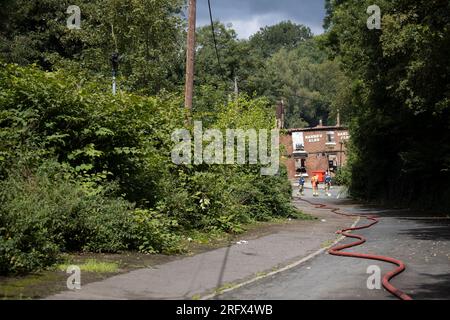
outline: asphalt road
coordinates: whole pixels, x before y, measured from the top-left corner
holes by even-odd
[[[347,250],[363,253],[381,254],[399,259],[406,263],[407,270],[391,281],[393,285],[407,293],[414,299],[450,299],[450,219],[440,218],[431,218],[422,213],[402,210],[383,210],[372,208],[363,208],[350,204],[345,200],[337,200],[335,192],[332,199],[323,197],[311,200],[341,206],[351,213],[376,214],[381,217],[380,223],[369,229],[355,232],[367,238],[367,243],[361,246]],[[396,267],[387,263],[353,258],[332,256],[326,253],[292,269],[256,282],[224,294],[215,299],[234,300],[246,299],[251,300],[263,299],[270,300],[284,299],[297,300],[330,300],[334,299],[347,300],[352,299],[367,300],[397,299],[383,289],[368,290],[367,285],[368,275],[367,270],[369,266],[376,265],[382,270],[382,275]],[[351,239],[345,239],[342,243],[351,242]],[[366,219],[362,219],[360,224],[365,224]]]

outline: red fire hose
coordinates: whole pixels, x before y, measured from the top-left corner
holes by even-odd
[[[342,252],[342,250],[358,246],[363,244],[367,241],[363,236],[349,233],[347,232],[352,231],[366,229],[371,227],[379,222],[379,218],[376,216],[367,216],[356,214],[341,213],[339,208],[330,207],[326,205],[318,203],[314,203],[305,199],[300,198],[300,200],[314,206],[319,209],[327,209],[336,214],[349,217],[360,217],[371,221],[371,223],[363,226],[343,229],[338,231],[337,234],[341,234],[346,237],[359,240],[348,244],[334,247],[328,251],[331,255],[358,258],[381,261],[397,265],[397,268],[386,274],[383,278],[382,283],[385,289],[397,297],[402,300],[413,300],[410,296],[393,286],[389,281],[393,278],[401,273],[405,270],[405,264],[401,261],[390,257],[375,255],[358,253]]]

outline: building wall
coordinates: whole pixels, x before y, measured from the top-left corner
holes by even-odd
[[[282,162],[286,165],[289,179],[293,179],[295,176],[296,171],[295,166],[295,160],[293,156],[293,144],[292,137],[291,133],[286,135],[281,135],[280,138],[280,143],[283,149],[282,150]]]
[[[297,167],[301,167],[301,159],[305,159],[306,172],[310,178],[313,174],[313,171],[327,171],[329,168],[329,160],[333,160],[336,167],[344,166],[347,160],[346,151],[346,143],[349,137],[348,129],[340,127],[317,127],[310,129],[295,129],[289,130],[289,133],[280,138],[281,143],[284,147],[284,153],[283,160],[287,167],[289,178],[293,179],[298,176]],[[292,133],[297,133],[296,141],[299,142],[298,133],[303,134],[304,150],[308,155],[307,157],[299,156],[300,152],[294,153],[295,148]]]

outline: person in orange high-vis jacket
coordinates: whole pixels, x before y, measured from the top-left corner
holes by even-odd
[[[314,175],[311,180],[313,191],[313,196],[315,197],[319,196],[318,189],[319,183],[319,179],[318,175]]]

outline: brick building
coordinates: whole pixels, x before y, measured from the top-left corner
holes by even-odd
[[[349,134],[348,129],[342,126],[324,126],[320,125],[314,128],[294,129],[288,129],[287,134],[280,137],[280,142],[285,148],[283,158],[288,170],[288,175],[291,180],[297,178],[302,175],[306,177],[312,177],[315,171],[326,172],[328,169],[333,174],[337,169],[345,164],[347,159],[346,154],[346,143],[349,138]]]

